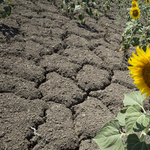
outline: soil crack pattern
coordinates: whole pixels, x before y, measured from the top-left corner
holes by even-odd
[[[131,78],[128,76],[129,72],[127,68],[128,64],[123,62],[123,53],[119,51],[121,44],[121,35],[124,27],[115,24],[111,12],[117,12],[117,8],[113,8],[107,16],[103,14],[99,19],[89,18],[85,25],[76,22],[77,15],[80,11],[74,15],[74,18],[67,16],[60,8],[61,1],[56,1],[56,6],[49,0],[36,1],[38,0],[13,0],[11,5],[12,7],[12,14],[3,21],[0,25],[0,99],[0,150],[88,150],[99,150],[98,146],[92,139],[103,125],[108,121],[115,117],[118,112],[123,106],[122,101],[125,95],[136,89]],[[108,34],[104,40],[106,23],[110,26]],[[133,51],[129,48],[129,54]]]

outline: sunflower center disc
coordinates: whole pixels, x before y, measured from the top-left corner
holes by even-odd
[[[145,82],[148,87],[150,88],[150,64],[146,66],[145,67],[142,71],[142,75]]]
[[[138,16],[138,12],[139,11],[135,10],[134,9],[133,14],[136,18]]]

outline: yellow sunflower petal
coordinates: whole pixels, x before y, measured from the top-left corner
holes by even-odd
[[[150,3],[150,0],[146,0],[147,3]]]
[[[144,59],[143,62],[144,63],[148,63],[145,61],[149,61],[147,54],[146,56],[145,53],[141,47],[141,51],[138,47],[137,50],[137,54],[142,56],[139,58]]]
[[[133,19],[138,19],[140,16],[140,9],[137,7],[132,7],[130,10],[130,14]]]
[[[138,5],[136,1],[132,1],[132,7],[138,7]]]
[[[137,50],[137,55],[133,53],[132,52],[133,57],[130,57],[129,61],[128,59],[128,63],[132,65],[133,66],[128,66],[128,69],[131,71],[129,72],[130,76],[134,79],[134,82],[133,82],[137,87],[141,92],[142,90],[142,94],[146,93],[146,98],[150,96],[150,49],[148,44],[146,51],[145,53],[142,48],[137,47],[136,52]]]

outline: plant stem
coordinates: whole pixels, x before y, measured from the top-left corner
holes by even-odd
[[[141,142],[146,140],[146,134],[148,133],[149,129],[149,124],[142,132],[139,139],[140,139]]]
[[[145,109],[141,106],[140,106],[143,112],[146,113]]]

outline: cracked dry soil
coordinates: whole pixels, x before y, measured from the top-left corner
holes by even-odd
[[[136,89],[132,79],[128,75],[127,63],[123,62],[123,53],[119,51],[121,44],[121,37],[124,27],[120,25],[116,25],[112,13],[116,13],[117,9],[113,7],[106,17],[104,14],[97,20],[88,17],[85,26],[76,23],[77,14],[75,14],[75,18],[71,19],[62,12],[60,8],[61,0],[57,1],[57,6],[52,5],[50,1],[46,0],[13,0],[12,7],[12,14],[1,22],[0,27],[0,150],[98,150],[98,146],[92,139],[106,122],[114,118],[123,106],[124,94],[130,93]],[[109,33],[106,40],[103,39],[105,26],[107,22],[109,25]],[[146,109],[150,110],[148,99],[145,103]],[[6,35],[10,35],[10,39],[6,39]]]

